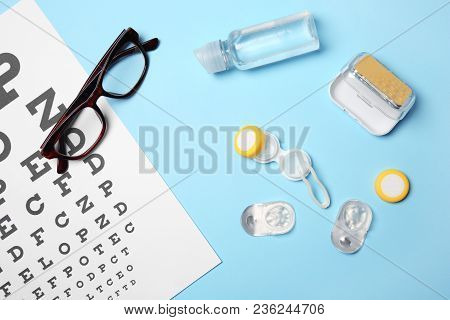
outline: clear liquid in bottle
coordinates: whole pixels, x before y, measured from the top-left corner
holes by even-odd
[[[286,59],[319,49],[320,46],[313,16],[307,12],[303,12],[289,16],[231,32],[227,40],[223,41],[219,40],[209,43],[195,51],[197,58],[209,73],[214,73],[224,71],[234,67],[243,70],[249,69]]]

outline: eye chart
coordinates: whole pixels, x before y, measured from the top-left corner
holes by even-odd
[[[87,76],[81,66],[34,1],[24,0],[0,16],[0,136],[0,299],[166,299],[172,297],[220,263],[219,259],[158,173],[139,174],[139,160],[145,158],[147,168],[151,166],[121,121],[103,100],[100,106],[108,121],[107,135],[98,148],[83,161],[70,161],[69,171],[62,175],[56,174],[56,162],[40,157],[39,147],[57,120],[77,94]]]

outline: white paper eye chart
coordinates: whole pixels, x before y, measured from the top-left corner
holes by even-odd
[[[61,175],[56,172],[56,161],[43,158],[38,149],[53,126],[79,91],[87,76],[72,53],[66,46],[34,1],[24,0],[0,16],[0,145],[0,299],[166,299],[172,297],[221,262],[158,173],[139,174],[139,161],[144,158],[137,144],[106,102],[101,100],[100,107],[108,122],[108,132],[98,148],[84,160],[70,161],[69,170]]]

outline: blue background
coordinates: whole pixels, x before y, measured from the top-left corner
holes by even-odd
[[[414,25],[446,2],[442,0],[414,1],[255,1],[43,1],[37,1],[88,73],[122,29],[132,25],[143,38],[160,37],[161,47],[151,55],[151,69],[138,95],[125,102],[110,102],[135,139],[139,139],[139,126],[156,126],[160,132],[159,157],[150,154],[168,184],[172,186],[187,175],[174,169],[176,164],[196,173],[174,187],[173,191],[224,262],[178,295],[178,299],[438,299],[450,296],[450,150],[450,92],[449,83],[450,61],[450,5],[446,6],[419,24]],[[331,193],[332,205],[326,210],[318,209],[309,198],[304,184],[290,182],[281,176],[262,171],[262,176],[244,172],[242,165],[250,165],[230,150],[231,142],[224,133],[205,139],[217,154],[218,167],[214,174],[200,173],[201,158],[211,163],[211,156],[201,148],[198,132],[202,126],[241,126],[247,124],[262,125],[331,80],[348,60],[361,51],[374,51],[387,44],[374,55],[416,91],[417,102],[404,120],[388,136],[376,137],[369,134],[331,102],[326,86],[269,124],[286,129],[295,128],[296,136],[283,138],[284,147],[295,146],[304,127],[310,128],[303,147],[311,156],[316,170]],[[234,29],[295,13],[308,9],[315,17],[321,44],[321,51],[249,71],[232,71],[214,76],[207,74],[195,59],[192,51],[206,42],[225,38]],[[351,198],[367,201],[374,211],[374,220],[364,247],[355,255],[344,255],[335,249],[330,240],[331,229],[341,204]],[[284,200],[293,204],[297,212],[297,224],[291,233],[278,237],[254,238],[245,234],[240,225],[240,213],[251,203]],[[373,191],[373,182],[378,172],[388,168],[400,168],[410,177],[411,191],[405,201],[397,204],[383,203]],[[180,123],[150,103],[148,99],[194,129],[194,139],[183,134],[182,147],[194,149],[195,163],[189,167],[188,155],[174,153],[173,133]],[[163,142],[164,127],[168,128],[169,137]],[[10,6],[17,1],[5,1]]]

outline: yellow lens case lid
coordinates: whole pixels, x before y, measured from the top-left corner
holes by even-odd
[[[255,126],[244,126],[239,130],[235,136],[234,143],[234,147],[237,153],[245,157],[252,158],[256,156],[260,153],[263,148],[265,144],[265,135],[263,131],[259,128]]]
[[[405,174],[398,170],[393,169],[389,169],[380,173],[377,177],[375,181],[375,189],[378,196],[383,200],[387,202],[395,203],[401,201],[406,198],[409,192],[410,186],[409,181]]]

